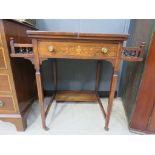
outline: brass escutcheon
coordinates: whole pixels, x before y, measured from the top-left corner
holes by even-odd
[[[51,44],[49,47],[48,45],[48,50],[49,52],[53,52],[54,50],[54,48]]]

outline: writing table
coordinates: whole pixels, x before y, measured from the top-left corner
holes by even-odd
[[[120,66],[121,60],[134,62],[135,61],[143,61],[143,55],[145,43],[140,43],[139,47],[127,48],[123,47],[123,42],[128,39],[128,34],[102,34],[80,33],[53,32],[41,31],[27,31],[27,35],[32,39],[32,44],[25,44],[15,43],[15,40],[12,38],[10,38],[11,51],[11,57],[22,58],[29,59],[34,65],[36,72],[36,78],[38,94],[42,121],[42,125],[44,129],[47,129],[46,124],[46,118],[53,101],[54,100],[58,101],[75,102],[73,101],[82,102],[98,102],[100,106],[102,112],[105,118],[105,130],[108,130],[108,128],[112,107],[115,91],[117,83]],[[95,72],[96,76],[96,86],[94,91],[61,91],[57,90],[57,74],[56,59],[70,59],[93,60],[97,60],[97,67]],[[100,82],[101,63],[103,61],[107,61],[112,64],[113,71],[111,80],[110,91],[107,110],[105,111],[99,96],[98,94],[99,80]],[[44,97],[40,69],[42,62],[50,58],[53,59],[52,63],[53,63],[52,67],[53,77],[55,88],[55,92],[52,97],[46,109],[44,103]]]

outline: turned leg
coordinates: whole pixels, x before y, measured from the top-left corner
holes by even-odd
[[[44,102],[44,98],[42,84],[41,76],[40,72],[36,72],[36,77],[37,87],[39,100],[41,115],[42,123],[42,127],[46,130],[47,130],[46,123],[45,111]]]
[[[118,72],[113,71],[111,83],[110,89],[110,93],[108,101],[107,113],[106,118],[105,126],[105,130],[109,130],[108,126],[109,124],[110,116],[111,114],[113,101],[114,97],[117,84],[118,74]]]

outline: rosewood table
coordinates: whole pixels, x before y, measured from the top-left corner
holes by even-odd
[[[46,118],[53,101],[53,100],[60,101],[72,102],[73,101],[80,102],[84,101],[85,102],[98,102],[102,112],[105,118],[105,130],[108,130],[108,128],[112,107],[115,91],[117,83],[120,66],[121,60],[134,62],[135,61],[143,61],[143,55],[144,51],[145,43],[141,43],[138,47],[127,48],[123,47],[123,42],[128,39],[128,34],[104,34],[72,33],[58,32],[36,31],[27,31],[27,35],[32,39],[32,44],[27,44],[15,43],[15,40],[12,38],[10,38],[11,53],[11,57],[22,58],[29,59],[34,65],[36,72],[36,78],[38,94],[39,99],[41,116],[42,120],[42,125],[44,129],[48,129],[46,125]],[[96,77],[96,86],[94,91],[63,91],[57,90],[57,74],[56,59],[70,59],[93,60],[97,60]],[[107,61],[112,64],[113,71],[111,80],[110,91],[107,110],[105,111],[99,96],[98,94],[98,90],[100,78],[101,68],[101,61]],[[44,95],[43,91],[41,74],[40,69],[42,62],[50,58],[53,59],[52,72],[53,70],[53,77],[55,88],[55,92],[52,97],[47,107],[45,109],[44,100]]]

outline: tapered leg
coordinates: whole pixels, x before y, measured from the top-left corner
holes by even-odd
[[[110,89],[110,93],[108,101],[108,105],[106,119],[105,126],[105,130],[109,130],[108,126],[109,124],[110,116],[111,114],[113,101],[115,93],[117,82],[118,76],[118,72],[113,72],[111,83]]]
[[[45,114],[44,99],[43,91],[42,84],[41,76],[40,72],[36,72],[36,77],[37,87],[39,100],[41,115],[42,122],[42,126],[46,131],[47,129],[46,124],[45,120],[46,122],[45,118],[46,120]]]
[[[97,61],[96,75],[96,82],[95,91],[98,92],[100,79],[101,73],[101,61]]]
[[[100,98],[98,94],[99,84],[101,76],[101,61],[99,61],[97,62],[96,75],[96,85],[95,89],[96,93],[96,97],[102,112],[105,118],[106,118],[106,113],[103,106]]]

